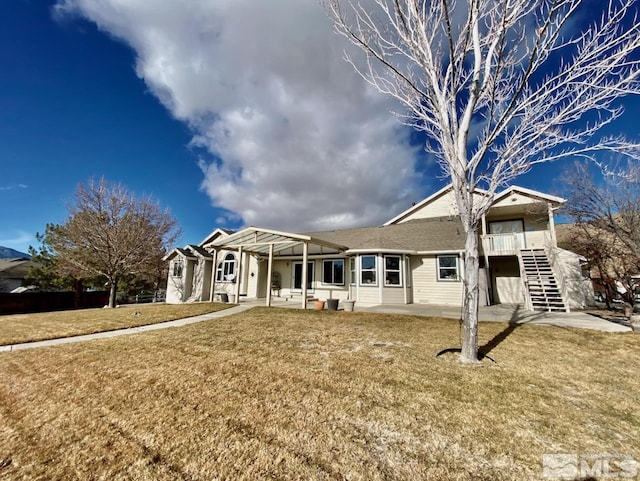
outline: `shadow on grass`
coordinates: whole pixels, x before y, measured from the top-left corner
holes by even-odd
[[[489,353],[502,343],[510,335],[519,327],[543,316],[543,311],[532,316],[521,316],[519,307],[517,304],[513,309],[507,327],[486,343],[478,348],[478,359],[481,360],[487,359],[497,364],[496,360],[489,356]],[[461,348],[447,348],[437,353],[436,357],[446,354],[453,353],[461,353]],[[462,330],[462,320],[461,318],[460,323]]]

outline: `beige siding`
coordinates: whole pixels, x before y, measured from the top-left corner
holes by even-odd
[[[405,304],[405,297],[404,293],[405,287],[386,287],[382,289],[382,294],[383,304]]]
[[[437,276],[437,256],[427,256],[425,257],[412,257],[411,262],[413,294],[413,302],[417,303],[434,304],[441,304],[462,305],[462,282],[438,281]],[[462,270],[462,264],[458,267]]]
[[[400,223],[418,219],[444,217],[455,216],[458,214],[458,210],[454,195],[452,190],[448,190],[432,200],[414,212],[399,221]]]
[[[166,301],[167,303],[172,304],[180,303],[184,302],[184,280],[185,272],[183,267],[183,273],[182,277],[175,277],[172,275],[173,271],[173,263],[175,259],[170,262],[169,276],[167,284]]]
[[[573,252],[558,248],[554,248],[548,254],[562,292],[563,299],[571,309],[582,308],[594,304],[594,294],[592,282],[587,276],[583,275],[582,268],[579,260],[579,256]]]
[[[366,286],[358,286],[358,303],[366,305],[375,305],[380,304],[380,291],[378,286],[372,287]]]

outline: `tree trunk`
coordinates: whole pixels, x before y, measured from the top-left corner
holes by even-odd
[[[115,308],[116,306],[117,283],[118,280],[117,277],[111,280],[110,289],[109,302],[108,307],[111,308]]]
[[[465,254],[463,286],[463,333],[461,355],[461,361],[465,363],[473,363],[478,362],[478,310],[479,288],[479,261],[477,225],[465,226],[466,233],[465,248]]]

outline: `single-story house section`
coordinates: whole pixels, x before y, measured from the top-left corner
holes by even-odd
[[[170,264],[166,302],[212,301],[222,295],[234,301],[243,297],[255,299],[264,298],[267,306],[277,298],[301,303],[305,307],[309,298],[354,300],[360,305],[397,304],[439,304],[462,305],[464,262],[464,234],[451,188],[447,186],[380,226],[305,233],[282,232],[258,227],[248,227],[238,231],[216,229],[199,244],[174,249],[165,258]],[[593,296],[591,284],[584,276],[583,257],[557,247],[553,212],[566,201],[562,198],[515,186],[498,194],[480,226],[480,304],[521,304],[531,310],[568,310],[585,306]]]

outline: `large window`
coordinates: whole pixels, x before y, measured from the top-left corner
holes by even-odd
[[[372,286],[377,284],[377,259],[375,255],[364,255],[360,257],[361,261],[361,284],[363,285]]]
[[[174,277],[182,277],[183,267],[183,261],[182,259],[178,259],[174,261],[173,262],[172,276]]]
[[[438,280],[445,281],[459,281],[458,256],[454,255],[445,255],[437,257]]]
[[[229,252],[219,264],[218,263],[216,274],[216,281],[219,282],[223,281],[232,282],[235,280],[235,268],[236,264],[235,255]]]
[[[384,257],[384,272],[385,286],[401,286],[401,256],[389,255]]]
[[[293,262],[293,288],[296,290],[302,290],[302,262]],[[307,279],[307,289],[310,290],[313,288],[314,276],[314,262],[308,262]]]
[[[323,284],[338,285],[344,285],[344,259],[336,259],[332,260],[323,260],[323,275],[322,282]]]

